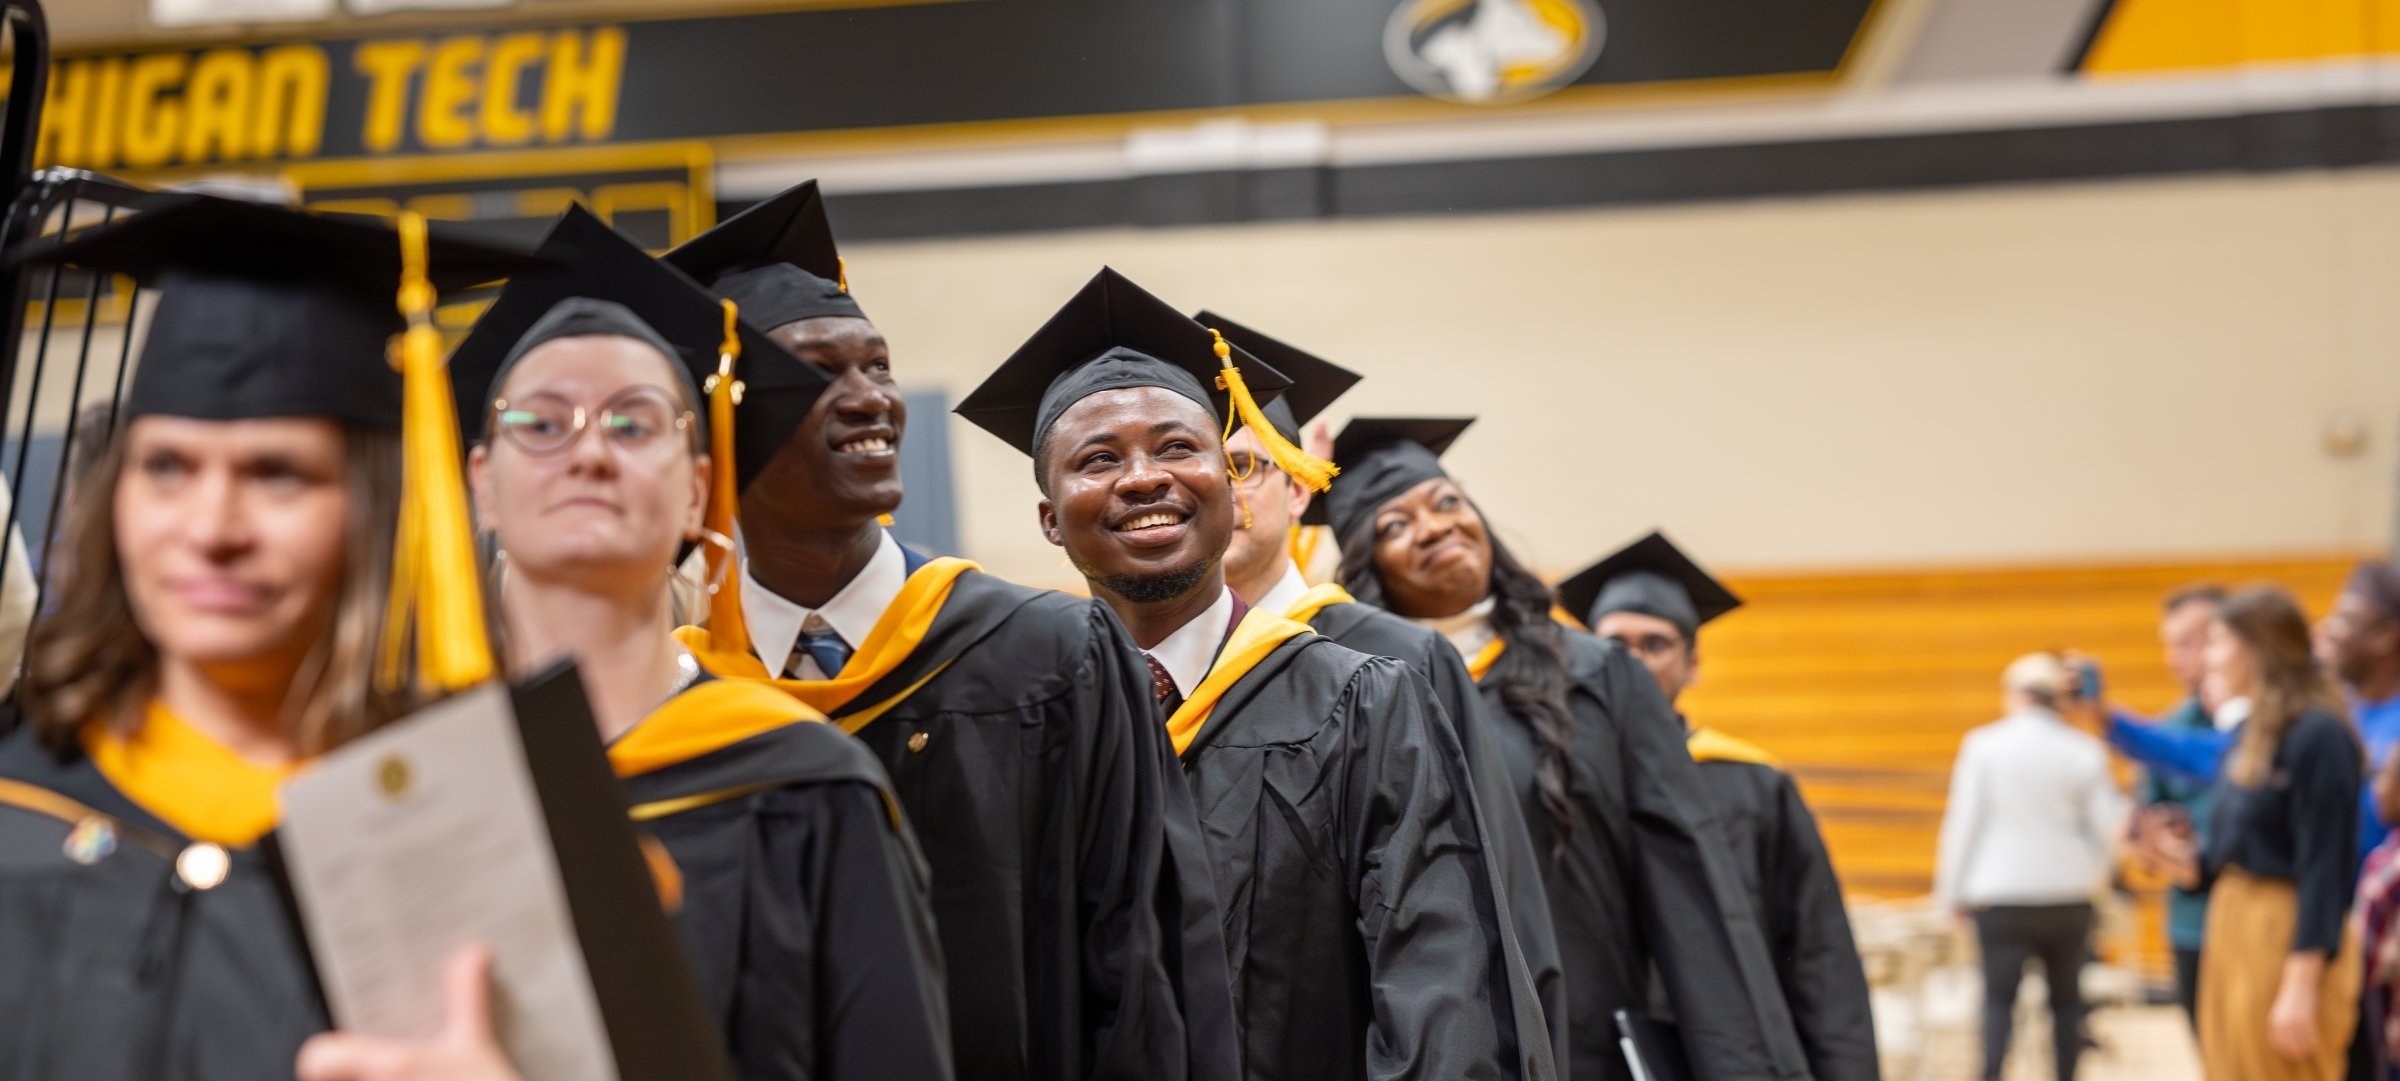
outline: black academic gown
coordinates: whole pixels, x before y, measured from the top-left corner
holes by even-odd
[[[1176,782],[1173,752],[1157,722],[1146,668],[1122,625],[1098,602],[1015,585],[976,570],[961,574],[919,646],[847,707],[884,709],[855,733],[885,768],[930,867],[933,905],[948,975],[952,1048],[958,1077],[978,1081],[1073,1081],[1080,1078],[1221,1081],[1238,1076],[1231,1001],[1220,943],[1185,944],[1187,915],[1204,927],[1213,908],[1188,790]]]
[[[680,882],[675,922],[707,1008],[720,1021],[738,1077],[751,1081],[945,1081],[952,1076],[940,953],[929,904],[927,871],[878,765],[864,748],[829,724],[795,720],[703,754],[622,779],[636,822],[665,846]],[[711,720],[671,715],[702,700],[696,687],[663,706],[644,722]]]
[[[1651,975],[1659,976],[1697,1081],[1807,1078],[1808,1070],[1783,999],[1762,929],[1713,813],[1710,793],[1684,745],[1684,730],[1651,676],[1619,646],[1565,630],[1574,729],[1570,799],[1573,823],[1562,847],[1557,823],[1535,789],[1536,738],[1529,723],[1509,712],[1489,678],[1479,686],[1487,718],[1512,775],[1530,837],[1546,858],[1548,894],[1569,990],[1570,1076],[1578,1081],[1631,1078],[1618,1043],[1615,1012],[1653,1010]]]
[[[1466,756],[1478,807],[1501,879],[1514,930],[1551,1042],[1554,1062],[1567,1062],[1571,1045],[1565,981],[1541,866],[1514,794],[1515,785],[1485,717],[1475,684],[1458,652],[1439,633],[1372,605],[1351,602],[1325,605],[1307,622],[1314,631],[1360,653],[1399,659],[1428,681],[1442,715],[1449,720]]]
[[[1880,1075],[1867,985],[1838,881],[1816,823],[1791,777],[1771,764],[1713,756],[1696,746],[1700,774],[1721,824],[1734,867],[1763,922],[1770,954],[1815,1081],[1877,1081]]]
[[[1279,645],[1230,686],[1182,755],[1207,842],[1233,974],[1246,1074],[1251,1079],[1484,1079],[1524,1077],[1528,1049],[1546,1050],[1546,1033],[1520,1020],[1506,954],[1509,939],[1462,749],[1423,681],[1398,660],[1363,655],[1305,631]]]
[[[23,791],[0,786],[0,1019],[0,1081],[250,1081],[292,1077],[300,1044],[326,1027],[326,1015],[295,921],[262,849],[234,849],[225,881],[203,892],[182,886],[174,859],[191,842],[115,789],[79,751],[57,758],[38,744],[30,727],[0,739],[0,778],[66,799],[92,814],[18,799]],[[112,820],[119,838],[113,852],[87,865],[68,858],[65,842],[78,823],[93,814]]]

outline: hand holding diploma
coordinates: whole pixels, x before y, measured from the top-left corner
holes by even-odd
[[[418,1040],[380,1038],[345,1032],[326,1033],[310,1039],[302,1048],[296,1064],[297,1081],[521,1081],[510,1065],[493,1032],[489,1001],[490,950],[479,945],[462,948],[449,958],[443,972],[443,1015],[439,1031],[430,1038]]]

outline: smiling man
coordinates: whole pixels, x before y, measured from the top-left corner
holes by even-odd
[[[1226,586],[1223,556],[1239,515],[1222,442],[1228,408],[1247,406],[1245,384],[1272,392],[1287,381],[1246,354],[1218,346],[1208,331],[1114,272],[1105,269],[958,407],[958,412],[1034,458],[1041,526],[1133,633],[1201,812],[1238,1002],[1245,1071],[1250,1078],[1502,1078],[1555,1076],[1538,1012],[1523,1008],[1532,988],[1502,911],[1462,750],[1422,679],[1397,660],[1360,655],[1266,609],[1248,606]],[[1263,445],[1285,471],[1305,476],[1323,467],[1278,438]]]
[[[780,194],[671,252],[667,258],[737,303],[745,318],[833,381],[806,416],[770,429],[744,424],[735,439],[743,558],[738,583],[723,583],[708,628],[684,632],[703,664],[722,675],[769,678],[863,740],[881,759],[929,861],[935,913],[948,972],[953,1055],[960,1079],[1224,1078],[1236,1075],[1231,1003],[1193,809],[1149,700],[1150,682],[1117,621],[1097,603],[1005,583],[958,559],[926,559],[898,544],[879,523],[903,498],[897,456],[908,420],[884,339],[850,296],[813,181]]]

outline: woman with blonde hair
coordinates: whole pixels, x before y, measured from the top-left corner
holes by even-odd
[[[2211,900],[2203,953],[2198,1018],[2206,1076],[2243,1081],[2331,1081],[2342,1077],[2357,1016],[2361,953],[2347,919],[2355,878],[2364,754],[2339,694],[2311,654],[2309,625],[2293,597],[2278,588],[2259,585],[2230,596],[2209,627],[2206,652],[2210,678],[2254,706],[2236,738],[2217,786],[2205,850],[2195,851],[2156,821],[2144,829],[2146,843],[2186,885],[2209,888]]]

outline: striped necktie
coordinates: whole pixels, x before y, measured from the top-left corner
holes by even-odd
[[[813,614],[807,618],[788,659],[785,671],[786,678],[803,678],[802,657],[813,660],[823,679],[837,678],[854,650],[821,616]]]

